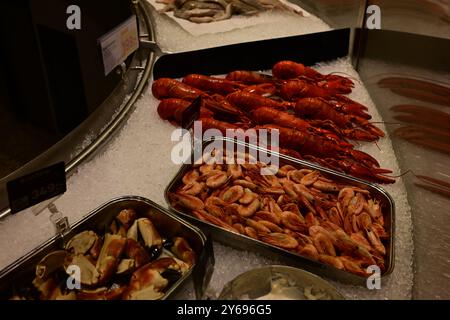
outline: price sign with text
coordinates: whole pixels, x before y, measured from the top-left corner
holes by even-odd
[[[107,75],[116,67],[126,60],[129,55],[138,49],[139,45],[137,19],[135,14],[124,22],[103,36],[98,40],[101,48],[103,59],[105,76]]]
[[[64,162],[61,162],[48,167],[8,182],[7,187],[8,196],[11,213],[16,213],[33,206],[39,203],[52,198],[63,193],[67,190],[66,183],[65,166]]]

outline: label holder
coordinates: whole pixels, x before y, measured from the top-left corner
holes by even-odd
[[[55,197],[66,192],[67,188],[64,162],[60,162],[55,164],[10,181],[6,184],[10,209],[12,214],[14,214],[34,206],[40,203]]]

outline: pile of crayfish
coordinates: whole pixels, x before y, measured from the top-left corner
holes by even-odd
[[[254,161],[256,163],[232,164],[195,164],[184,174],[178,186],[169,195],[171,205],[175,208],[188,213],[200,220],[216,225],[228,231],[244,235],[291,252],[367,278],[366,268],[371,265],[377,265],[384,271],[390,235],[386,227],[382,204],[368,190],[337,182],[318,171],[286,165],[281,166],[276,175],[260,175],[261,169],[265,164]]]
[[[215,128],[226,134],[227,129],[262,129],[279,131],[279,151],[293,157],[315,162],[326,167],[377,183],[395,183],[394,179],[386,175],[393,171],[381,168],[377,160],[368,154],[354,149],[354,145],[348,141],[375,141],[384,136],[384,132],[369,122],[371,118],[367,111],[367,107],[347,97],[354,86],[353,80],[343,76],[332,74],[325,75],[294,61],[280,61],[273,66],[272,75],[249,71],[234,71],[221,78],[197,74],[189,74],[180,81],[169,78],[159,78],[152,84],[152,94],[161,101],[158,107],[158,113],[160,117],[177,125],[181,124],[184,111],[195,101],[201,100],[199,119],[204,130]]]

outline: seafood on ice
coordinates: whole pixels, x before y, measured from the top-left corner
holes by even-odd
[[[88,230],[79,233],[70,239],[65,245],[64,249],[51,252],[36,265],[36,276],[30,286],[21,289],[10,299],[65,300],[114,300],[118,299],[133,300],[152,300],[161,299],[167,290],[195,264],[196,255],[185,238],[179,237],[163,238],[150,218],[140,215],[134,209],[125,209],[120,211],[110,226],[106,226],[104,235]],[[72,281],[79,281],[79,286],[69,287]]]
[[[274,10],[283,11],[299,15],[302,15],[302,11],[291,6],[280,0],[158,0],[155,2],[164,4],[166,6],[160,11],[165,12],[173,11],[175,17],[187,20],[194,23],[207,23],[229,19],[234,15],[240,15],[249,16],[256,15],[261,12]]]
[[[341,184],[330,179],[319,171],[295,167],[291,165],[283,165],[275,175],[261,175],[261,170],[266,164],[257,162],[238,164],[195,164],[185,173],[178,186],[169,193],[169,200],[173,208],[189,214],[198,219],[222,228],[228,231],[249,237],[305,257],[363,277],[367,277],[366,268],[372,265],[377,265],[384,271],[390,237],[381,203],[368,190],[350,185]]]
[[[161,101],[157,111],[162,119],[170,121],[176,125],[181,125],[184,113],[193,101],[200,101],[199,121],[201,121],[203,130],[217,129],[224,133],[228,130],[245,129],[279,130],[279,151],[300,159],[315,162],[323,166],[370,181],[380,183],[395,183],[394,179],[390,176],[391,170],[382,168],[376,159],[368,154],[355,149],[355,141],[374,142],[384,136],[384,132],[374,124],[370,122],[371,116],[367,111],[367,107],[345,96],[351,92],[354,85],[352,80],[344,76],[333,74],[322,74],[311,68],[292,61],[280,61],[273,66],[272,75],[251,71],[239,70],[231,72],[224,78],[195,74],[186,75],[181,81],[169,78],[159,78],[152,83],[152,94]]]

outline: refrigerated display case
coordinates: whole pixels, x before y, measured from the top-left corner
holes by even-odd
[[[380,289],[370,290],[362,282],[357,286],[350,285],[330,272],[319,271],[306,265],[302,267],[325,278],[347,299],[448,299],[450,249],[448,245],[449,166],[448,151],[448,107],[450,103],[449,74],[450,38],[449,2],[444,0],[390,1],[354,1],[350,0],[290,1],[301,9],[303,14],[298,16],[276,12],[262,13],[256,16],[232,18],[210,23],[188,23],[168,12],[160,12],[161,7],[154,0],[123,2],[123,7],[104,2],[95,9],[79,5],[93,21],[103,21],[102,15],[115,21],[103,26],[98,33],[79,36],[89,50],[98,50],[96,39],[133,13],[138,16],[140,48],[110,75],[109,86],[94,78],[88,78],[83,82],[95,102],[88,113],[57,134],[49,135],[48,141],[32,132],[23,139],[35,136],[42,146],[36,142],[25,158],[6,153],[15,163],[0,180],[0,204],[4,207],[0,229],[0,269],[13,263],[54,234],[47,207],[51,201],[73,224],[83,218],[84,214],[115,197],[132,194],[150,199],[165,207],[173,206],[164,191],[181,167],[170,158],[179,141],[174,133],[175,126],[162,119],[152,87],[157,80],[163,78],[180,78],[189,74],[223,75],[235,70],[263,71],[266,75],[279,60],[291,60],[311,66],[323,74],[341,75],[355,83],[348,97],[366,106],[372,118],[370,122],[387,133],[376,142],[356,142],[355,148],[376,157],[382,168],[391,169],[395,183],[385,184],[382,178],[373,182],[393,199],[395,206],[395,226],[391,224],[392,271],[382,279]],[[67,190],[65,194],[12,216],[7,207],[6,182],[61,160],[66,162]],[[249,252],[242,254],[242,246],[236,246],[214,235],[215,230],[207,229],[214,240],[215,265],[204,298],[218,298],[226,284],[245,271],[271,264],[293,264],[279,255],[255,249],[256,245],[249,245]],[[44,62],[34,62],[25,55],[19,59],[28,62],[21,66],[25,75],[32,66],[42,63],[45,81],[37,84],[51,87],[52,81],[63,89],[63,97],[49,93],[50,107],[66,100],[77,110],[82,110],[81,98],[90,101],[87,92],[72,92],[62,81],[69,72],[50,73],[45,58],[45,45],[40,44]],[[366,23],[371,14],[365,9],[374,4],[380,9],[381,30],[370,30]],[[12,106],[26,96],[18,97],[8,88],[1,98]],[[174,298],[195,299],[194,287],[180,291]],[[3,63],[2,68],[9,71],[0,80],[10,89],[13,70]],[[69,59],[72,67],[90,68],[79,55]],[[23,128],[5,116],[3,120],[16,129]],[[108,12],[123,13],[116,20]],[[317,163],[322,169],[331,163],[324,161]],[[359,176],[354,179],[371,180],[375,177]],[[60,57],[53,47],[48,54]],[[33,28],[41,24],[33,17]],[[44,104],[31,100],[29,106]],[[38,40],[45,43],[45,36],[38,35]],[[60,66],[70,63],[61,58]],[[37,112],[48,121],[54,119]],[[308,158],[300,161],[315,161],[319,159]],[[101,56],[95,62],[101,67]]]

